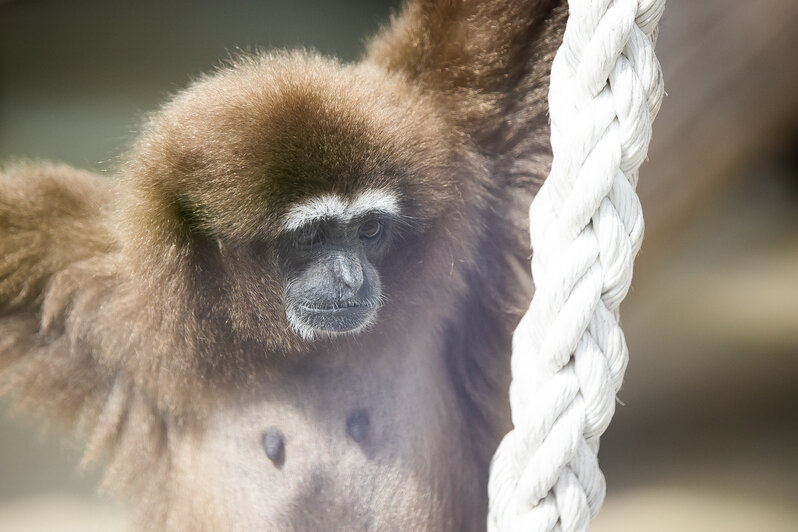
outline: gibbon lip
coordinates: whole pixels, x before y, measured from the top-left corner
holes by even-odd
[[[332,305],[327,305],[323,306],[319,305],[313,305],[301,304],[299,305],[303,310],[311,312],[319,312],[321,313],[326,312],[330,313],[353,310],[364,309],[372,309],[376,307],[376,305],[370,302],[358,301],[354,301],[350,302],[345,302]]]

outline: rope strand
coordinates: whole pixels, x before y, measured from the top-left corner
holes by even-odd
[[[514,428],[504,437],[493,459],[490,478],[488,527],[491,532],[518,531],[586,530],[605,499],[605,481],[598,464],[599,439],[609,425],[628,359],[628,349],[620,326],[618,309],[630,286],[634,260],[643,239],[643,216],[635,190],[640,163],[645,159],[651,135],[651,124],[659,109],[663,94],[662,74],[654,52],[657,24],[664,8],[664,0],[572,0],[563,42],[553,61],[549,97],[553,162],[550,174],[530,207],[530,234],[533,253],[532,272],[537,292],[514,334],[510,396]]]

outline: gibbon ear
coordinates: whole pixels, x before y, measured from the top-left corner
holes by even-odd
[[[460,130],[466,132],[488,153],[500,155],[516,149],[517,135],[532,133],[546,124],[546,101],[550,66],[565,24],[567,6],[561,0],[542,0],[527,2],[492,0],[478,2],[432,0],[420,2],[406,2],[401,11],[369,44],[366,59],[403,76],[410,82],[441,100],[440,109],[450,111],[450,118]]]

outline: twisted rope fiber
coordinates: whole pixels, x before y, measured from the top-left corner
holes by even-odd
[[[553,61],[549,96],[553,161],[551,172],[529,210],[532,252],[532,272],[537,292],[514,334],[510,396],[514,429],[505,436],[493,459],[490,478],[488,527],[491,532],[515,531],[586,530],[603,502],[606,487],[597,459],[599,440],[614,414],[615,400],[628,360],[628,351],[619,322],[619,306],[630,286],[634,259],[642,241],[643,221],[640,203],[635,191],[639,167],[646,156],[653,121],[659,109],[663,93],[661,69],[654,53],[657,24],[664,8],[664,0],[571,0],[569,17],[562,44]]]

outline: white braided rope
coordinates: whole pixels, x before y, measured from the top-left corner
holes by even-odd
[[[532,272],[537,290],[513,337],[511,401],[514,429],[504,437],[493,459],[489,484],[489,531],[513,531],[586,530],[603,502],[606,485],[597,460],[599,441],[614,414],[615,400],[629,358],[617,311],[630,286],[634,261],[643,237],[643,217],[635,190],[639,167],[645,158],[651,134],[651,125],[664,95],[660,67],[654,53],[655,29],[664,8],[664,0],[569,0],[570,11],[563,42],[553,61],[549,96],[553,168],[530,208]]]

